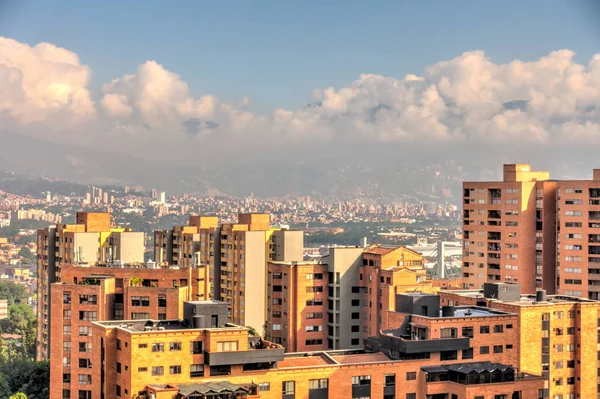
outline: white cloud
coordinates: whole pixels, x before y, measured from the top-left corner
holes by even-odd
[[[234,103],[224,103],[213,95],[194,96],[184,80],[155,61],[146,61],[132,74],[122,76],[102,85],[95,104],[88,88],[91,72],[73,52],[45,43],[32,46],[0,37],[0,124],[26,128],[32,124],[42,124],[56,132],[77,131],[96,137],[124,138],[123,144],[156,146],[139,150],[162,148],[161,136],[169,135],[168,145],[173,149],[179,146],[194,155],[190,140],[202,141],[223,136],[237,136],[223,148],[245,151],[250,142],[286,144],[317,141],[321,144],[344,142],[359,144],[364,142],[430,145],[493,143],[506,146],[540,144],[600,143],[600,54],[594,55],[587,65],[577,64],[571,50],[560,50],[530,62],[516,60],[505,64],[496,64],[481,51],[467,52],[453,59],[437,63],[426,68],[421,75],[411,74],[398,78],[364,74],[342,88],[329,87],[312,91],[316,102],[296,110],[276,109],[271,115],[258,115],[247,110],[250,100],[245,97]],[[157,142],[135,140],[141,134],[153,135]]]
[[[87,88],[91,74],[90,68],[80,63],[78,56],[74,53],[47,43],[41,43],[32,47],[8,38],[0,37],[0,115],[8,116],[21,125],[52,120],[61,120],[65,125],[92,117],[95,111],[95,107]]]

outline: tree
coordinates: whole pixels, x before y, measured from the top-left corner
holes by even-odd
[[[22,345],[19,352],[25,358],[33,358],[35,351],[36,319],[31,308],[27,305],[23,304],[10,305],[8,311],[8,318],[0,321],[0,328],[4,333],[17,334],[22,335]]]
[[[142,278],[138,277],[132,277],[131,276],[130,281],[131,286],[138,286],[142,284],[143,280]]]
[[[15,283],[11,281],[0,281],[0,299],[8,299],[8,306],[18,303],[27,303],[27,296],[25,287],[21,285]]]
[[[35,263],[35,257],[31,251],[27,246],[22,246],[18,254],[19,256],[23,258],[22,263],[26,264],[30,264]]]
[[[43,362],[36,363],[31,361],[21,360],[14,360],[12,361],[0,363],[0,399],[11,399],[11,395],[21,393],[25,394],[27,399],[49,399],[49,362]]]
[[[17,392],[16,394],[12,395],[11,395],[9,399],[28,399],[26,394],[22,392]]]

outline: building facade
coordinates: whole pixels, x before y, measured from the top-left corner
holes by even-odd
[[[423,399],[458,398],[463,399],[496,398],[519,399],[538,398],[543,387],[543,378],[534,375],[522,373],[508,363],[513,357],[507,353],[474,354],[468,361],[440,358],[440,350],[461,343],[462,347],[470,346],[470,337],[450,338],[415,341],[408,351],[419,356],[395,356],[402,338],[387,334],[372,338],[372,350],[324,351],[284,354],[283,347],[248,335],[248,329],[231,324],[224,324],[221,320],[227,316],[227,304],[207,303],[185,303],[186,321],[137,321],[120,324],[116,322],[93,322],[93,355],[92,368],[85,380],[92,384],[80,394],[91,399],[134,397],[169,399],[248,398],[348,398]],[[488,322],[506,323],[514,315],[499,311],[473,317],[498,317]],[[441,321],[445,326],[452,327],[454,321]],[[497,344],[507,345],[507,341],[498,338]]]
[[[72,263],[90,265],[105,264],[143,264],[145,246],[143,232],[133,232],[128,229],[111,227],[110,214],[103,212],[77,212],[76,217],[76,223],[71,225],[59,225],[55,227],[38,230],[37,235],[38,306],[37,317],[36,358],[40,360],[48,360],[49,336],[49,329],[48,324],[51,318],[51,298],[50,285],[62,281],[62,264]]]
[[[526,164],[504,165],[504,179],[500,182],[464,182],[463,187],[463,278],[464,288],[482,288],[484,282],[506,282],[519,283],[525,292],[532,293],[541,288],[552,294],[569,295],[592,299],[600,299],[600,216],[600,170],[594,170],[592,180],[550,180],[549,172],[535,172]]]
[[[597,375],[600,368],[599,336],[600,316],[600,302],[570,296],[556,295],[545,295],[545,291],[539,291],[534,295],[520,295],[520,286],[513,284],[497,284],[487,283],[483,290],[441,291],[441,302],[447,306],[472,305],[484,306],[518,315],[514,330],[517,334],[514,340],[518,353],[515,365],[522,371],[542,375],[546,378],[544,393],[544,398],[596,398],[600,392],[598,388]]]
[[[79,392],[89,386],[89,378],[87,373],[93,364],[92,353],[93,346],[92,325],[93,321],[150,319],[159,320],[180,320],[184,318],[183,301],[200,300],[206,299],[205,288],[206,275],[203,268],[180,267],[162,268],[146,268],[137,266],[111,267],[91,267],[78,265],[62,264],[62,283],[51,284],[51,325],[50,332],[51,398],[78,398]]]

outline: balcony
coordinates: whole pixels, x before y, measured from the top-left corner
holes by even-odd
[[[210,366],[215,366],[234,365],[260,363],[273,363],[284,359],[284,348],[280,346],[267,341],[261,340],[262,344],[258,344],[253,348],[246,351],[213,352],[205,351],[204,354],[204,363]]]
[[[403,354],[412,354],[436,352],[453,351],[469,349],[470,345],[470,338],[466,337],[441,339],[426,339],[422,340],[416,339],[412,339],[408,336],[402,336],[388,335],[384,330],[379,337],[379,343],[382,347],[389,348],[392,352],[397,351]],[[377,338],[367,338],[367,340],[375,339]],[[390,334],[395,332],[388,330]]]

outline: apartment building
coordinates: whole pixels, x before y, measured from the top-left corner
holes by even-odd
[[[154,258],[157,263],[161,264],[181,266],[196,266],[201,264],[207,266],[214,264],[214,250],[211,243],[214,243],[214,235],[218,233],[218,217],[191,215],[187,226],[175,226],[170,230],[158,230],[154,232]]]
[[[422,254],[402,246],[393,248],[378,246],[371,246],[364,249],[362,256],[362,264],[359,268],[359,277],[358,284],[361,294],[362,329],[363,337],[371,336],[380,330],[383,313],[389,310],[395,310],[395,298],[396,294],[409,291],[415,291],[427,293],[432,293],[436,291],[431,282],[427,277],[423,262]]]
[[[492,398],[521,399],[538,398],[545,382],[541,377],[521,372],[509,363],[514,357],[508,352],[473,353],[469,361],[440,358],[440,349],[470,347],[471,337],[425,339],[406,345],[403,337],[388,332],[370,340],[371,350],[324,351],[284,354],[282,346],[249,335],[247,328],[225,323],[228,312],[227,305],[213,302],[185,302],[185,320],[140,320],[126,322],[92,322],[92,368],[77,378],[91,382],[78,392],[79,397],[112,399],[137,396],[156,399],[261,398],[322,398],[333,397],[350,398],[449,399],[456,398],[467,399]],[[487,318],[489,323],[505,324],[515,316],[499,311],[483,311],[476,315],[464,316],[469,319]],[[451,329],[454,320],[439,318],[442,325]],[[504,347],[509,343],[499,335],[495,343]],[[456,311],[455,319],[459,319],[458,313],[468,314],[469,307]],[[409,352],[412,356],[396,356],[401,352]]]
[[[442,303],[448,306],[467,305],[477,305],[518,315],[518,319],[514,327],[517,334],[513,342],[518,349],[518,356],[515,365],[521,371],[545,376],[544,398],[596,398],[599,394],[598,374],[600,354],[599,350],[600,302],[571,296],[557,295],[547,295],[541,290],[534,295],[521,295],[519,286],[515,284],[498,284],[486,283],[483,290],[442,291],[440,295]]]
[[[220,230],[220,237],[218,254],[220,261],[215,267],[219,274],[219,281],[215,283],[215,289],[220,300],[227,303],[229,307],[231,321],[239,325],[250,326],[261,332],[267,318],[267,261],[303,261],[303,232],[270,228],[270,214],[239,214],[237,224],[222,224]]]
[[[554,269],[554,259],[555,245],[552,239],[553,234],[544,237],[544,221],[549,218],[547,225],[551,225],[551,209],[543,209],[543,198],[551,205],[551,193],[556,183],[542,184],[550,178],[548,172],[532,171],[529,165],[523,164],[504,165],[504,178],[502,182],[463,182],[463,280],[465,288],[481,288],[485,282],[519,282],[527,292],[534,292],[537,286],[550,288],[553,284],[552,276],[543,272]],[[547,195],[543,195],[544,188],[548,191]],[[538,196],[541,201],[537,202]]]
[[[41,360],[48,360],[49,336],[49,330],[48,323],[51,318],[50,309],[51,298],[50,285],[62,281],[62,264],[73,263],[90,265],[105,264],[144,264],[144,234],[140,232],[133,232],[128,229],[111,227],[110,220],[110,214],[105,212],[77,212],[76,217],[76,223],[72,225],[62,224],[55,227],[38,230],[37,235],[38,306],[37,315],[36,359]]]
[[[134,320],[151,318],[157,320],[179,320],[184,318],[183,301],[205,299],[204,282],[206,277],[202,268],[181,267],[161,268],[147,268],[134,265],[125,265],[121,267],[92,267],[68,264],[62,264],[62,282],[51,285],[50,363],[51,367],[51,398],[78,398],[79,392],[89,385],[88,377],[78,377],[92,367],[92,334],[91,325],[92,321],[111,320]]]
[[[464,182],[463,239],[464,243],[463,264],[463,278],[464,288],[482,288],[484,282],[510,282],[522,284],[524,292],[534,293],[536,288],[541,288],[552,294],[561,294],[600,300],[600,194],[600,169],[594,169],[592,180],[550,180],[548,172],[533,172],[527,164],[504,165],[504,180],[500,182]]]
[[[308,262],[273,262],[268,262],[267,301],[267,318],[265,326],[265,336],[267,340],[282,345],[289,352],[298,352],[324,350],[328,348],[326,319],[329,306],[328,295],[329,289],[328,284],[329,280],[328,265],[316,261]]]

